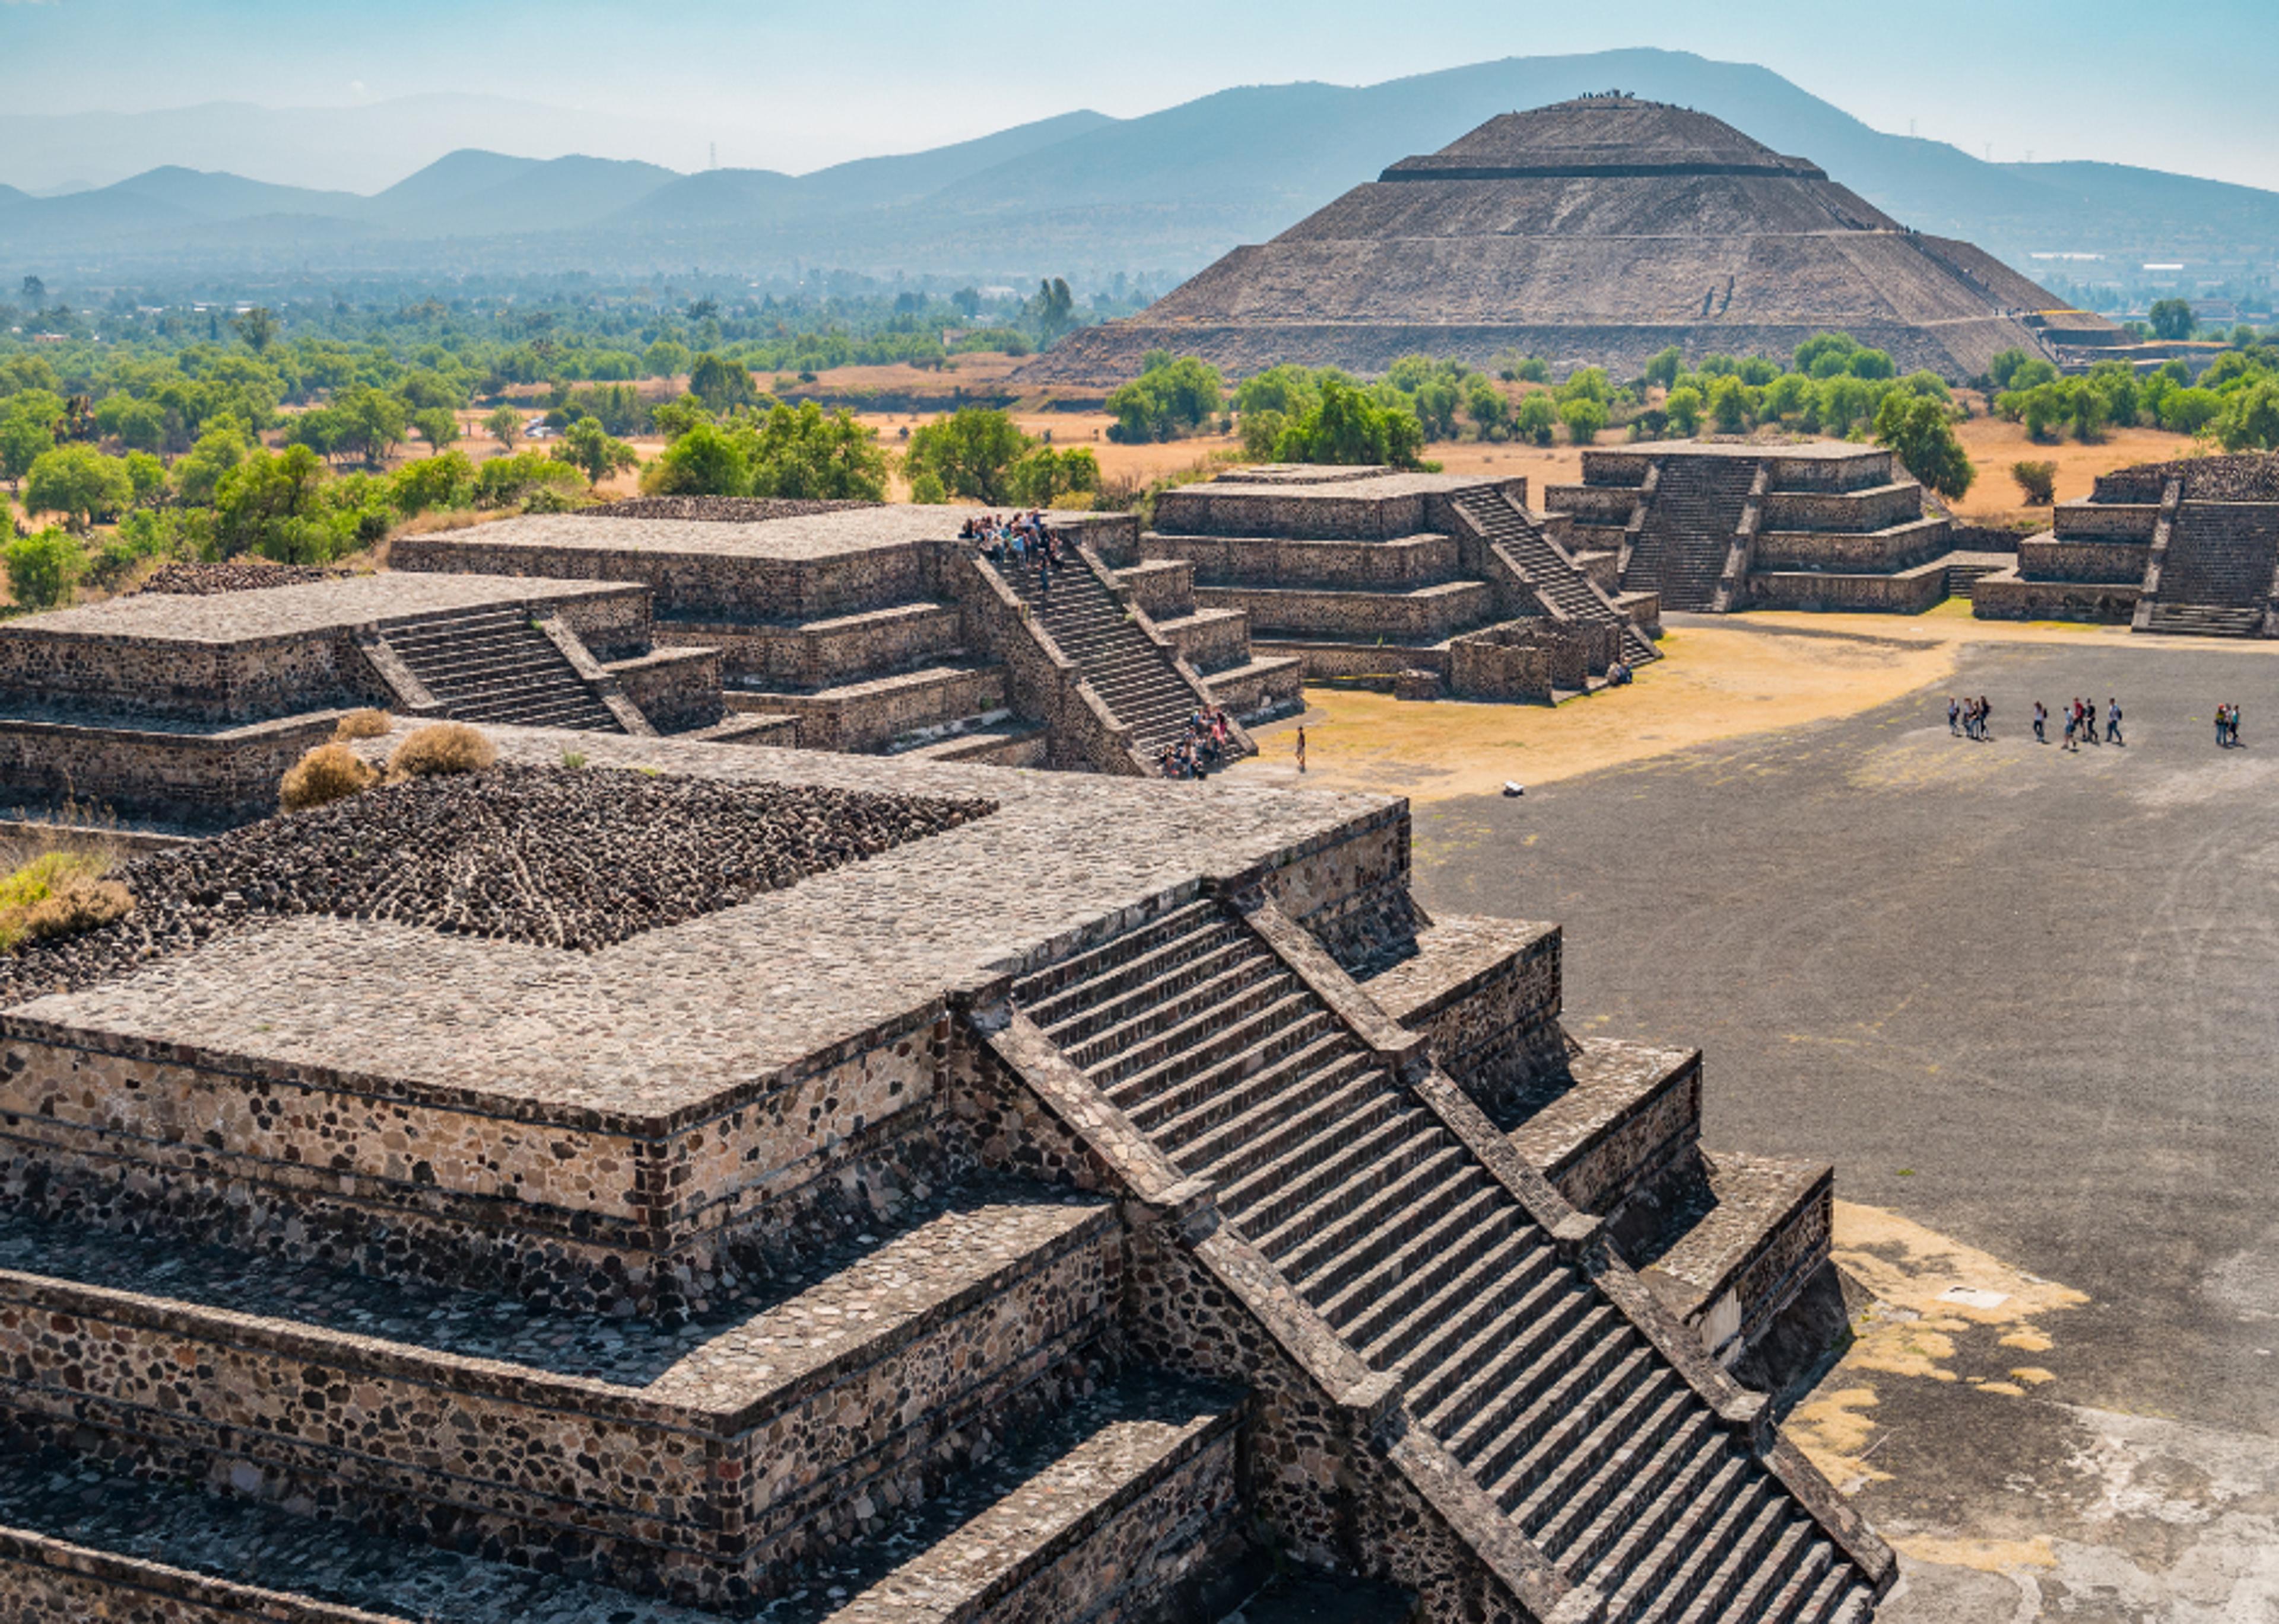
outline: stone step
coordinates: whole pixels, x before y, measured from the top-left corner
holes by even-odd
[[[1142,1097],[1124,1096],[1116,1100],[1143,1130],[1153,1133],[1153,1124],[1193,1113],[1223,1098],[1251,1099],[1251,1083],[1295,1054],[1314,1049],[1319,1043],[1348,1044],[1352,1041],[1324,1010],[1301,1004],[1276,1021],[1255,1026],[1240,1046],[1165,1084],[1154,1094]]]
[[[1355,1130],[1392,1114],[1400,1103],[1383,1073],[1364,1055],[1333,1043],[1322,1049],[1300,1052],[1317,1056],[1311,1065],[1284,1061],[1243,1087],[1249,1107],[1236,1115],[1222,1116],[1197,1145],[1180,1145],[1167,1131],[1152,1134],[1159,1145],[1174,1151],[1180,1166],[1227,1189],[1290,1155],[1339,1123]]]
[[[1832,1548],[1807,1519],[1794,1519],[1770,1558],[1760,1564],[1719,1616],[1736,1620],[1781,1619],[1792,1616],[1804,1597],[1834,1566]]]
[[[1080,1068],[1093,1083],[1119,1099],[1135,1092],[1125,1085],[1135,1077],[1149,1079],[1136,1091],[1140,1099],[1157,1092],[1156,1085],[1185,1075],[1180,1069],[1247,1045],[1244,1034],[1256,1020],[1272,1011],[1293,1013],[1305,1007],[1305,993],[1286,971],[1231,988],[1220,986],[1214,1001],[1191,1007],[1179,1019],[1120,1050],[1109,1052]]]
[[[1625,1337],[1610,1334],[1590,1344],[1523,1408],[1511,1406],[1508,1395],[1500,1397],[1497,1408],[1484,1413],[1504,1417],[1500,1427],[1468,1429],[1453,1443],[1498,1499],[1519,1502],[1556,1455],[1577,1447],[1592,1434],[1600,1412],[1616,1406],[1655,1367],[1650,1349]]]
[[[1515,1238],[1510,1205],[1492,1181],[1476,1180],[1453,1190],[1434,1211],[1421,1211],[1403,1222],[1402,1231],[1371,1238],[1365,1252],[1331,1260],[1311,1284],[1323,1316],[1345,1333],[1357,1316],[1385,1312],[1397,1318],[1495,1247],[1498,1238]]]
[[[1379,1203],[1371,1203],[1324,1239],[1324,1247],[1338,1246],[1309,1261],[1302,1275],[1308,1299],[1319,1305],[1338,1301],[1349,1312],[1367,1304],[1406,1273],[1423,1266],[1433,1253],[1426,1237],[1437,1236],[1444,1243],[1455,1232],[1446,1226],[1452,1214],[1468,1211],[1476,1222],[1501,1207],[1502,1193],[1468,1155],[1458,1155],[1451,1169],[1429,1187],[1419,1189],[1374,1223],[1370,1221]],[[1352,1296],[1356,1287],[1373,1281],[1375,1291]]]
[[[1206,1017],[1198,1018],[1192,1034],[1209,1034],[1186,1051],[1162,1042],[1163,1058],[1142,1070],[1128,1075],[1107,1090],[1110,1099],[1127,1113],[1163,1095],[1175,1095],[1181,1107],[1193,1097],[1189,1085],[1200,1075],[1209,1074],[1215,1083],[1246,1075],[1311,1038],[1332,1023],[1301,991],[1266,1005],[1220,1030]]]
[[[1397,1367],[1416,1344],[1434,1329],[1461,1329],[1463,1312],[1495,1313],[1500,1299],[1515,1296],[1547,1275],[1554,1254],[1538,1230],[1510,1208],[1500,1212],[1496,1223],[1484,1222],[1464,1245],[1446,1252],[1431,1270],[1412,1277],[1405,1290],[1365,1304],[1366,1312],[1339,1328],[1375,1368]]]
[[[1439,1138],[1434,1131],[1417,1131],[1397,1154],[1301,1211],[1273,1233],[1268,1251],[1293,1281],[1308,1283],[1321,1275],[1332,1260],[1347,1252],[1371,1227],[1393,1223],[1393,1215],[1429,1199],[1444,1181],[1471,1176],[1477,1170],[1469,1153],[1460,1143]]]
[[[1233,1461],[1239,1402],[1209,1387],[1140,1375],[1115,1382],[963,1475],[875,1538],[800,1573],[800,1591],[767,1607],[771,1624],[987,1624],[1101,1610],[1104,1617],[1154,1617],[1231,1550],[1240,1505]],[[0,1581],[30,1618],[261,1619],[303,1624],[399,1624],[406,1617],[448,1624],[715,1624],[720,1613],[618,1588],[569,1561],[542,1571],[378,1533],[349,1518],[296,1515],[272,1505],[27,1444],[0,1453]]]
[[[1652,1617],[1675,1620],[1692,1607],[1695,1600],[1710,1591],[1721,1566],[1776,1535],[1785,1508],[1760,1473],[1751,1473],[1742,1488],[1709,1519],[1698,1520],[1690,1531],[1684,1521],[1664,1539],[1652,1569],[1642,1567],[1638,1572],[1656,1571],[1659,1581],[1633,1605],[1638,1611],[1627,1614],[1609,1605],[1608,1617],[1639,1616],[1650,1605]]]
[[[1683,1414],[1627,1480],[1589,1509],[1562,1507],[1538,1527],[1533,1536],[1547,1555],[1571,1569],[1598,1572],[1604,1558],[1612,1560],[1616,1544],[1635,1536],[1644,1550],[1715,1477],[1729,1452],[1721,1449],[1717,1423],[1707,1412],[1695,1407]],[[1600,1576],[1618,1584],[1621,1572]]]
[[[1040,1025],[1057,1024],[1094,999],[1119,991],[1125,983],[1116,978],[1130,966],[1140,979],[1158,973],[1155,967],[1248,931],[1210,899],[1199,899],[1182,905],[1160,918],[1015,982],[1013,1000]]]
[[[1508,1313],[1499,1319],[1486,1349],[1465,1346],[1460,1364],[1473,1365],[1469,1378],[1452,1383],[1438,1370],[1419,1384],[1424,1402],[1420,1413],[1444,1444],[1468,1460],[1505,1428],[1522,1421],[1545,1389],[1597,1358],[1618,1358],[1623,1338],[1621,1316],[1590,1292],[1554,1275],[1555,1287],[1524,1314]]]
[[[1289,1245],[1316,1234],[1322,1222],[1341,1208],[1330,1204],[1355,1195],[1358,1180],[1387,1176],[1393,1169],[1406,1170],[1430,1148],[1403,1101],[1389,1090],[1353,1122],[1321,1123],[1313,1135],[1220,1190],[1220,1208],[1240,1221],[1263,1250],[1273,1255],[1277,1241]]]
[[[1683,1420],[1706,1412],[1671,1370],[1648,1361],[1633,1380],[1601,1383],[1583,1403],[1569,1406],[1557,1421],[1545,1429],[1527,1454],[1510,1463],[1492,1484],[1489,1491],[1531,1532],[1541,1528],[1555,1512],[1585,1517],[1626,1482],[1639,1453],[1650,1459],[1654,1450]]]
[[[99,1435],[106,1450],[152,1473],[226,1475],[237,1493],[279,1503],[350,1504],[372,1526],[447,1544],[479,1540],[518,1562],[576,1561],[641,1587],[687,1584],[719,1597],[861,1533],[851,1508],[877,1483],[937,1482],[1017,1422],[1060,1408],[1113,1317],[1118,1227],[1110,1206],[1019,1198],[940,1203],[911,1226],[770,1296],[724,1306],[685,1330],[576,1314],[533,1315],[522,1302],[78,1226],[0,1217],[0,1406],[20,1428],[72,1439]]]
[[[1255,963],[1256,945],[1245,931],[1230,925],[1211,933],[1210,943],[1199,952],[1162,957],[1159,973],[1127,984],[1107,996],[1078,1006],[1055,1000],[1062,1012],[1049,1025],[1040,1021],[1040,1029],[1065,1050],[1087,1040],[1095,1034],[1159,1006],[1164,1000],[1238,965]],[[1170,955],[1176,944],[1158,951],[1160,955]]]
[[[1370,1087],[1371,1061],[1342,1033],[1332,1030],[1182,1109],[1173,1110],[1157,1101],[1140,1124],[1186,1171],[1217,1177],[1238,1176],[1248,1163],[1230,1159],[1250,1147],[1258,1135],[1319,1097],[1358,1092]]]
[[[1635,1524],[1614,1527],[1609,1538],[1595,1551],[1581,1541],[1567,1553],[1565,1567],[1612,1596],[1606,1613],[1609,1620],[1635,1618],[1693,1545],[1753,1484],[1754,1468],[1735,1448],[1711,1436],[1670,1482],[1649,1503]]]
[[[1565,1266],[1544,1266],[1511,1291],[1500,1290],[1445,1326],[1438,1327],[1392,1366],[1409,1387],[1413,1406],[1421,1415],[1460,1418],[1471,1413],[1512,1372],[1523,1369],[1531,1348],[1549,1344],[1590,1314],[1595,1306],[1592,1294],[1578,1288]]]
[[[1785,1542],[1801,1537],[1802,1528],[1780,1496],[1767,1492],[1764,1509],[1731,1540],[1715,1566],[1700,1573],[1687,1594],[1684,1610],[1676,1615],[1677,1624],[1710,1624],[1714,1621],[1748,1615],[1729,1611],[1750,1574],[1775,1563],[1787,1547]]]
[[[1158,1038],[1167,1038],[1206,1011],[1217,1019],[1238,1015],[1290,990],[1296,984],[1275,960],[1253,954],[1234,955],[1214,971],[1186,985],[1166,992],[1152,1002],[1076,1043],[1063,1042],[1062,1048],[1081,1070],[1128,1060],[1144,1067]]]

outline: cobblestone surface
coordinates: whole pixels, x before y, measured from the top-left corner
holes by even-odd
[[[703,554],[794,561],[833,557],[878,548],[902,548],[921,541],[951,540],[975,508],[867,505],[757,521],[652,517],[613,517],[597,524],[590,514],[532,515],[483,526],[469,539],[487,548],[520,545],[543,548],[594,549],[610,552],[650,549],[672,554]]]
[[[641,496],[576,510],[579,517],[612,518],[645,518],[740,523],[759,523],[879,506],[863,501],[745,498],[713,495]]]
[[[1387,798],[1087,777],[595,735],[578,741],[593,769],[649,768],[743,785],[783,784],[998,801],[999,812],[744,903],[585,954],[336,916],[242,919],[201,950],[162,959],[110,982],[19,1005],[9,1013],[41,1034],[59,1026],[386,1079],[432,1077],[453,1088],[573,1107],[658,1113],[702,1102],[901,1018],[952,991],[1015,969],[1070,933],[1098,928],[1120,910],[1206,874],[1232,875],[1278,860],[1333,903],[1363,892],[1367,881],[1339,876],[1341,841],[1375,862],[1374,842],[1347,839],[1398,812]],[[558,732],[490,729],[503,763],[559,762]],[[362,743],[379,760],[392,739]],[[14,998],[37,989],[19,978]]]
[[[203,595],[303,585],[344,578],[349,571],[311,567],[238,561],[226,563],[173,563],[156,570],[136,590],[137,594]]]
[[[183,642],[234,643],[260,639],[293,637],[409,616],[470,609],[625,594],[624,584],[490,576],[390,573],[328,578],[257,592],[230,590],[198,594],[142,593],[11,622],[7,635],[81,635]]]

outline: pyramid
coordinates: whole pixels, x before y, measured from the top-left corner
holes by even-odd
[[[1629,377],[1654,352],[1676,343],[1693,360],[1713,352],[1784,357],[1813,333],[1839,329],[1892,354],[1902,370],[1928,369],[1954,379],[1978,374],[2007,347],[2048,353],[2044,330],[2063,328],[2068,343],[2094,342],[2102,319],[2061,310],[2058,298],[1969,243],[1920,234],[1892,220],[1806,159],[1779,155],[1713,116],[1612,94],[1496,117],[1437,153],[1404,159],[1262,245],[1239,247],[1138,316],[1072,335],[1027,370],[1040,381],[1113,381],[1136,373],[1150,349],[1199,356],[1239,376],[1285,361],[1378,373],[1400,355],[1421,351],[1483,364],[1508,347],[1545,357],[1559,369],[1596,364]]]

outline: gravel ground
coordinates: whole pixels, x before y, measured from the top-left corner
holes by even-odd
[[[136,594],[198,596],[303,585],[343,578],[351,573],[347,571],[241,561],[223,563],[174,563],[160,567],[136,589]]]
[[[707,495],[637,497],[576,510],[579,517],[672,519],[698,521],[756,523],[879,505],[862,501],[746,498]]]
[[[887,795],[814,785],[740,785],[618,770],[511,767],[392,785],[298,815],[271,819],[195,846],[134,858],[115,873],[137,900],[127,919],[76,937],[40,943],[0,961],[0,1004],[91,984],[140,963],[207,942],[268,915],[330,914],[587,952],[732,906],[994,812],[990,801]]]

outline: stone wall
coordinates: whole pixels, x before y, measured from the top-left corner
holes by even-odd
[[[1923,515],[1923,492],[1921,485],[1909,481],[1844,492],[1775,487],[1761,499],[1762,529],[1850,532],[1874,531],[1920,520]]]
[[[997,666],[975,669],[947,668],[929,675],[888,676],[840,686],[821,696],[780,692],[753,693],[727,690],[724,700],[729,709],[790,714],[797,717],[802,747],[848,752],[872,751],[893,741],[967,718],[1004,710],[1009,705],[1005,669]]]
[[[1254,652],[1270,656],[1297,658],[1305,680],[1390,678],[1402,670],[1419,669],[1446,673],[1450,659],[1445,648],[1385,643],[1258,637],[1254,639]]]
[[[2160,513],[2157,502],[2131,504],[2076,502],[2058,504],[2053,513],[2054,533],[2062,540],[2134,541],[2150,545]]]
[[[1845,572],[1888,572],[1902,570],[1943,555],[1952,548],[1947,520],[1932,517],[1881,530],[1861,532],[1777,530],[1760,531],[1751,556],[1753,570],[1815,570]]]
[[[614,662],[606,668],[624,694],[659,732],[679,732],[717,724],[724,713],[719,653],[710,647],[662,648],[646,655]]]
[[[2022,579],[2013,569],[1980,578],[1971,588],[1974,615],[1979,618],[2027,620],[2069,620],[2097,624],[2129,624],[2140,594],[2140,585]]]
[[[2036,580],[2127,585],[2134,588],[2141,585],[2151,555],[2150,542],[2074,540],[2046,535],[2022,540],[2017,546],[2019,575]]]
[[[79,634],[42,634],[35,624],[19,624],[0,637],[0,697],[16,707],[62,708],[218,726],[264,720],[323,709],[385,702],[388,691],[368,667],[348,629],[226,643],[194,642]]]
[[[939,1010],[926,1008],[758,1082],[689,1121],[619,1118],[585,1111],[551,1121],[525,1104],[526,1126],[504,1128],[499,1099],[408,1087],[392,1097],[315,1069],[182,1061],[168,1049],[121,1038],[96,1051],[18,1017],[6,1022],[6,1071],[0,1083],[0,1192],[34,1211],[211,1237],[294,1260],[329,1256],[351,1267],[480,1287],[591,1313],[693,1306],[773,1269],[835,1222],[850,1190],[885,1207],[940,1182],[936,1083],[944,1061]]]
[[[1562,1005],[1562,936],[1559,927],[1486,917],[1443,915],[1417,935],[1415,953],[1394,962],[1365,983],[1365,989],[1389,1016],[1428,1038],[1435,1062],[1493,1118],[1508,1119],[1515,1102],[1563,1053],[1564,1039],[1557,1023]]]
[[[1255,635],[1267,637],[1283,634],[1310,638],[1381,638],[1403,642],[1433,642],[1492,617],[1495,609],[1493,589],[1477,581],[1453,581],[1406,593],[1199,586],[1195,594],[1201,606],[1246,609]]]
[[[1194,566],[1184,559],[1166,556],[1150,558],[1118,570],[1118,578],[1131,592],[1132,601],[1145,613],[1158,620],[1186,615],[1193,609]]]
[[[1911,614],[1927,610],[1945,600],[1946,581],[1944,568],[1924,564],[1902,573],[1889,575],[1851,574],[1830,571],[1753,571],[1748,579],[1748,601],[1752,608],[1839,610]]]
[[[1251,586],[1403,590],[1446,579],[1458,567],[1457,544],[1447,535],[1408,533],[1387,541],[1271,537],[1247,540],[1150,532],[1141,541],[1149,557],[1192,563],[1196,582],[1207,586]]]
[[[1247,663],[1252,655],[1247,616],[1239,609],[1206,609],[1171,620],[1156,620],[1157,626],[1181,657],[1203,676]]]
[[[1579,640],[1546,628],[1506,624],[1457,637],[1449,644],[1447,676],[1450,689],[1460,697],[1486,701],[1551,703],[1559,686],[1579,692],[1588,686],[1588,653]]]
[[[127,816],[148,817],[203,828],[222,827],[274,812],[282,775],[303,753],[330,739],[341,711],[327,709],[310,714],[208,732],[106,728],[0,717],[0,801],[12,796],[27,804],[92,802]]]

